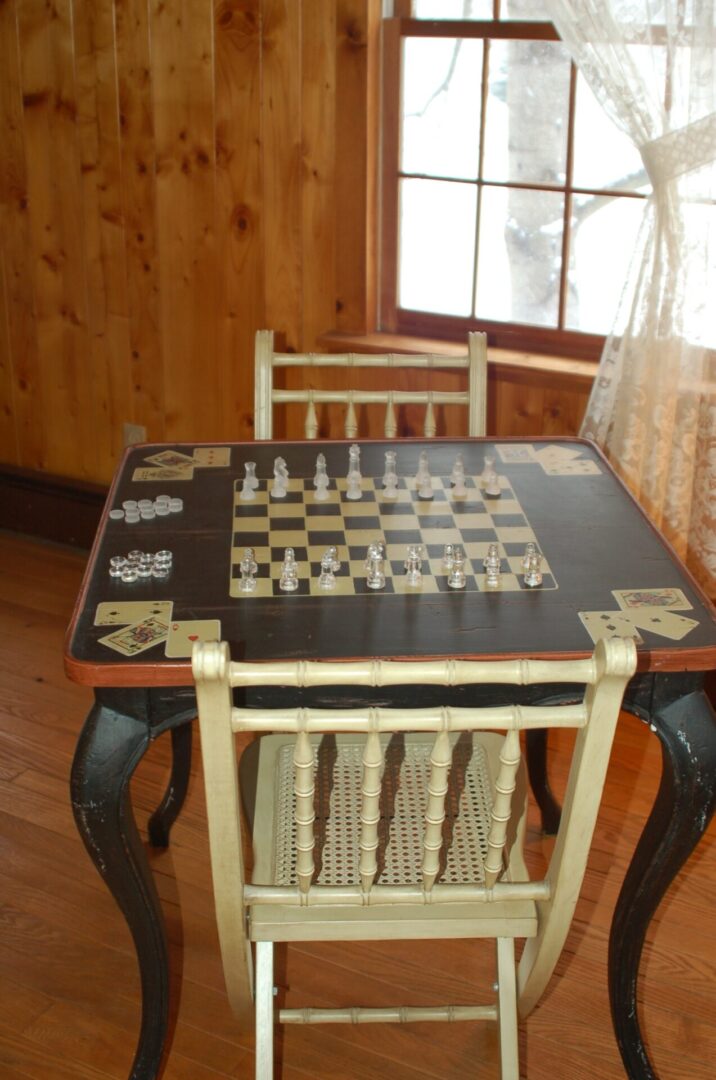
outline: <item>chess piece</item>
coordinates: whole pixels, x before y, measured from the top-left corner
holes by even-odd
[[[292,592],[298,588],[298,577],[297,564],[295,558],[295,553],[293,548],[289,547],[285,549],[284,558],[279,584],[279,588],[283,591]]]
[[[287,495],[288,479],[288,471],[285,460],[281,457],[277,457],[274,462],[274,483],[271,492],[272,498],[283,498]]]
[[[486,588],[496,588],[500,586],[501,564],[501,560],[497,544],[490,544],[488,550],[487,554],[483,562],[486,576],[485,581]]]
[[[444,546],[444,551],[442,563],[443,569],[449,572],[452,568],[454,563],[454,547],[451,543]]]
[[[239,498],[242,501],[248,501],[255,500],[255,490],[251,483],[250,477],[247,475],[242,482],[242,486]]]
[[[258,489],[259,485],[259,482],[256,476],[256,463],[250,461],[245,463],[244,467],[245,469],[246,479],[253,490]]]
[[[536,550],[530,555],[528,567],[524,575],[524,582],[525,586],[532,588],[540,586],[543,580],[543,576],[541,570],[542,556],[540,552]]]
[[[330,481],[327,475],[325,455],[321,453],[317,456],[316,463],[316,470],[313,482],[315,489],[315,497],[316,501],[325,501],[328,497],[328,489]]]
[[[536,544],[532,542],[527,542],[521,562],[521,568],[526,572],[529,568],[531,556],[536,552]]]
[[[349,450],[349,470],[347,476],[347,488],[346,497],[350,500],[359,500],[362,494],[361,487],[361,482],[362,478],[360,470],[360,447],[356,444],[352,444]]]
[[[341,568],[341,564],[337,556],[337,549],[334,545],[327,547],[325,552],[324,557],[330,560],[332,570],[336,574]]]
[[[495,471],[495,459],[494,454],[485,454],[484,459],[483,471],[481,477],[483,484],[486,484],[488,478],[491,473]]]
[[[384,544],[380,541],[376,541],[369,544],[365,566],[367,573],[366,583],[368,588],[375,590],[383,589],[386,583],[386,579],[384,570],[385,558]]]
[[[464,498],[467,494],[467,489],[465,483],[464,463],[463,462],[462,454],[458,454],[452,469],[450,480],[453,485],[452,496],[456,498]]]
[[[396,451],[385,451],[385,471],[382,480],[384,491],[384,498],[390,500],[396,499],[398,495],[397,487],[398,483],[398,478],[396,470]]]
[[[318,581],[319,588],[328,591],[335,589],[336,585],[336,580],[334,572],[334,560],[329,551],[325,552],[321,560],[319,580]]]
[[[423,548],[422,544],[408,545],[407,557],[404,562],[404,566],[406,571],[406,581],[409,586],[419,586],[422,582],[422,566]]]
[[[501,494],[501,489],[498,475],[493,469],[484,479],[484,487],[485,495],[489,497],[499,497]]]
[[[464,570],[464,565],[465,559],[462,547],[456,545],[453,550],[453,564],[447,582],[449,587],[455,589],[461,589],[465,587],[466,583],[466,576]]]
[[[254,549],[249,547],[244,550],[244,554],[240,564],[241,579],[239,585],[240,592],[253,592],[256,588],[256,575],[258,568],[255,558]]]

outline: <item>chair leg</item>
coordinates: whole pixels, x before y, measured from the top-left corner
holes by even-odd
[[[256,1019],[256,1080],[273,1080],[273,970],[274,948],[273,942],[256,942],[256,982],[255,997]]]
[[[519,1055],[516,986],[516,972],[514,952],[514,940],[510,938],[497,938],[498,1007],[500,1048],[501,1080],[519,1080]]]

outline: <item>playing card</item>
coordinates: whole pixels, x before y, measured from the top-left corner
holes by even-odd
[[[153,616],[157,616],[168,622],[172,615],[173,601],[169,600],[134,600],[136,601],[102,602],[97,606],[94,622],[95,626],[116,625],[123,626],[142,621]]]
[[[535,459],[534,450],[531,445],[521,444],[496,444],[495,449],[503,463],[534,463]]]
[[[601,474],[601,470],[595,461],[578,459],[571,461],[559,461],[552,464],[547,464],[541,462],[545,473],[550,476],[573,476],[594,475]]]
[[[192,465],[179,467],[164,467],[160,466],[144,468],[140,467],[134,470],[132,477],[132,481],[157,481],[180,480],[192,480],[194,470],[192,461]]]
[[[193,461],[195,466],[200,467],[228,467],[230,464],[230,456],[231,452],[229,447],[200,447],[193,450]]]
[[[550,444],[546,446],[541,446],[536,449],[533,448],[534,458],[544,465],[555,465],[562,462],[572,461],[581,457],[582,450],[561,446],[557,444]]]
[[[104,638],[98,639],[100,643],[120,653],[125,656],[130,657],[149,649],[159,642],[165,640],[168,632],[168,620],[160,616],[153,616],[114,632]]]
[[[167,467],[180,467],[193,466],[195,462],[193,457],[174,450],[166,450],[145,458],[144,460],[156,465]]]
[[[632,624],[640,628],[674,641],[682,640],[694,627],[698,626],[698,621],[668,610],[655,610],[648,608],[633,608],[622,612]]]
[[[605,638],[619,637],[632,638],[639,644],[643,644],[643,639],[624,612],[620,611],[591,611],[579,612],[579,617],[594,643]]]
[[[172,658],[191,657],[194,643],[198,641],[219,641],[221,632],[220,621],[216,619],[206,619],[204,620],[184,620],[171,622],[165,650],[165,655]]]
[[[664,608],[670,610],[689,610],[693,607],[679,588],[647,588],[642,589],[613,590],[612,594],[621,608],[625,610],[636,608]]]

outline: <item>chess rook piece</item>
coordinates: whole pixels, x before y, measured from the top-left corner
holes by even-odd
[[[464,561],[465,563],[464,553],[461,547],[456,545],[453,550],[453,562],[447,583],[450,588],[457,589],[461,589],[465,587],[466,583],[466,576],[464,570]]]
[[[251,483],[250,477],[247,475],[244,479],[239,497],[241,501],[248,501],[255,500],[255,489]]]
[[[250,461],[245,463],[244,468],[245,468],[246,480],[251,488],[255,490],[259,488],[259,482],[256,476],[255,469],[256,471],[256,463]]]
[[[298,575],[294,549],[289,547],[285,549],[284,560],[281,574],[279,582],[279,586],[282,591],[292,592],[298,588]]]

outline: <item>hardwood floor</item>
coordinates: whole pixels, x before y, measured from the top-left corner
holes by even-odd
[[[7,1080],[123,1080],[129,1073],[139,1021],[139,985],[128,929],[85,852],[70,814],[68,779],[73,750],[92,693],[65,680],[62,667],[62,641],[84,566],[81,554],[0,533],[0,850],[2,854],[0,961],[0,1075]],[[660,754],[656,738],[626,713],[620,722],[593,851],[575,921],[549,992],[521,1030],[522,1073],[532,1080],[623,1077],[610,1023],[605,980],[607,935],[616,894],[659,782]],[[237,1036],[224,996],[213,914],[198,752],[188,798],[167,851],[149,851],[168,922],[175,968],[183,977],[175,1033],[163,1080],[202,1080],[253,1076],[253,1053]],[[716,831],[714,824],[672,889],[649,931],[641,984],[642,1021],[661,1080],[711,1078],[716,1051]],[[474,984],[491,984],[491,964],[482,947],[458,942],[441,948],[408,944],[292,947],[280,960],[277,979],[289,1004],[414,1003],[475,998]],[[286,1028],[280,1043],[283,1080],[341,1080],[438,1080],[497,1077],[494,1033],[485,1025],[438,1025]],[[140,830],[163,792],[169,761],[167,738],[154,745],[133,780],[133,798]],[[533,814],[530,843],[533,859],[539,861],[543,843]],[[551,747],[551,771],[561,791],[559,741]]]

